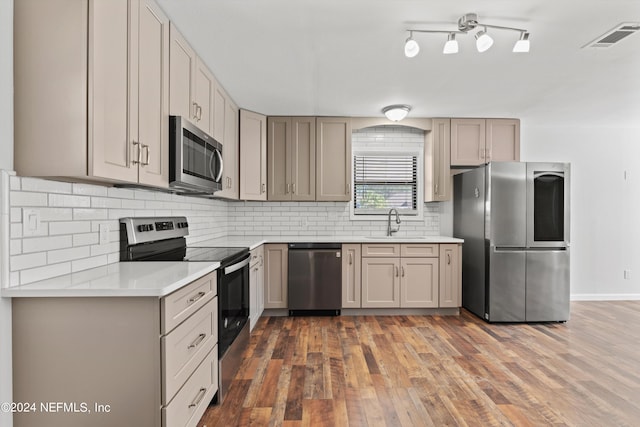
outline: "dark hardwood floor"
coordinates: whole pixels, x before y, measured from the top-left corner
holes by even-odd
[[[223,405],[209,407],[198,427],[261,426],[488,426],[498,425],[531,426],[639,426],[640,420],[640,301],[627,302],[574,302],[571,306],[571,320],[564,324],[487,324],[464,310],[460,316],[401,316],[281,317],[261,318],[251,337],[251,345]]]

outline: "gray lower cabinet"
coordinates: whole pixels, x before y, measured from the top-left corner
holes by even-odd
[[[216,272],[212,272],[166,297],[99,297],[13,298],[12,303],[14,402],[34,402],[35,411],[14,413],[14,427],[42,425],[73,427],[100,427],[123,426],[150,427],[195,427],[218,389]]]
[[[342,308],[361,308],[361,244],[342,244]]]
[[[361,276],[361,292],[354,291],[355,268],[343,259],[343,308],[456,308],[461,306],[461,289],[460,244],[392,244],[361,244],[362,259],[358,262],[358,272]],[[350,255],[346,248],[351,245],[343,245],[344,256]],[[357,295],[362,295],[358,301]]]
[[[262,245],[257,248],[251,250],[249,282],[250,289],[249,292],[249,298],[250,302],[249,306],[250,330],[253,330],[264,309],[264,245]]]
[[[265,244],[264,249],[265,264],[264,267],[264,309],[286,309],[288,306],[287,296],[288,292],[288,244]]]

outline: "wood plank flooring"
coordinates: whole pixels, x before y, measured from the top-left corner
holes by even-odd
[[[640,420],[640,301],[618,302],[572,302],[571,320],[564,324],[488,324],[463,310],[460,316],[402,316],[262,317],[251,336],[251,343],[223,406],[210,406],[198,427],[258,426],[537,426],[639,426]]]

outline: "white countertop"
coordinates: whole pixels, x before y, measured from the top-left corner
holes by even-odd
[[[3,288],[0,293],[4,297],[161,297],[169,294],[213,271],[219,267],[219,263],[203,262],[121,262],[65,275],[16,287]]]
[[[302,242],[315,243],[444,243],[453,243],[462,244],[465,240],[457,238],[444,236],[429,236],[411,237],[395,236],[391,237],[377,236],[342,236],[338,235],[326,236],[263,236],[253,235],[251,236],[228,236],[223,238],[204,241],[190,244],[190,246],[213,246],[248,247],[252,250],[261,245],[267,243],[298,243]]]
[[[219,263],[207,262],[180,262],[159,261],[157,262],[121,262],[15,287],[4,288],[0,290],[0,296],[5,297],[162,297],[219,268]],[[223,246],[238,247],[248,247],[252,250],[265,243],[296,243],[300,242],[321,243],[463,243],[463,239],[441,236],[407,237],[383,237],[343,236],[228,236],[223,238],[191,243],[191,247],[219,247]]]

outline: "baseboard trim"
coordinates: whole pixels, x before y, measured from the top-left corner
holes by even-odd
[[[640,300],[640,294],[572,294],[570,297],[571,301],[607,301]]]

